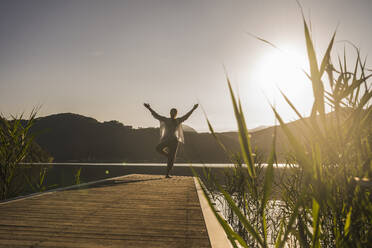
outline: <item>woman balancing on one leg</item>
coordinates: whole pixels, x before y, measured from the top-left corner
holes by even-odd
[[[150,105],[145,103],[144,106],[148,109],[155,118],[160,121],[160,132],[161,136],[160,143],[156,146],[156,150],[161,154],[167,157],[167,165],[166,178],[170,178],[169,173],[173,166],[175,159],[179,142],[185,143],[184,142],[183,132],[181,123],[188,119],[189,117],[198,106],[196,103],[191,110],[186,114],[180,118],[176,118],[177,114],[177,109],[173,108],[170,111],[170,118],[165,117],[158,114],[150,107]]]

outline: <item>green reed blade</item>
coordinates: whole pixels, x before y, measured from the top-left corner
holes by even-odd
[[[236,215],[241,223],[244,227],[252,236],[262,247],[265,247],[264,243],[258,232],[249,222],[247,218],[243,215],[241,211],[236,205],[234,201],[230,195],[219,185],[217,185],[217,186],[219,190],[223,195],[228,203],[230,207]]]
[[[317,201],[313,198],[312,213],[313,223],[312,227],[313,227],[312,248],[316,248],[320,247],[320,243],[319,240],[320,236],[319,223],[320,225],[319,217],[320,219],[319,209],[320,207]]]
[[[232,89],[230,81],[228,77],[226,77],[230,94],[233,105],[234,112],[237,123],[238,124],[239,138],[241,149],[242,154],[244,160],[247,165],[249,175],[253,178],[255,177],[254,162],[252,155],[251,147],[250,144],[248,130],[243,119],[242,113],[239,109],[234,93]]]
[[[298,215],[298,212],[299,204],[297,203],[290,217],[287,226],[286,224],[285,232],[283,236],[283,238],[278,246],[279,248],[283,248],[289,236],[289,235],[293,230],[293,226]]]
[[[325,70],[327,65],[328,65],[330,58],[330,54],[333,46],[334,40],[336,33],[336,31],[335,31],[328,46],[325,54],[321,63],[320,70],[320,76],[321,78]]]
[[[350,207],[350,209],[347,215],[344,228],[344,235],[347,236],[349,234],[351,221],[352,207]]]
[[[300,161],[300,166],[302,166],[306,169],[304,170],[308,170],[311,168],[311,164],[306,155],[305,152],[300,143],[295,137],[284,122],[281,117],[273,106],[271,106],[274,113],[281,126],[283,131],[288,139],[288,140],[295,152],[298,157],[299,163]]]

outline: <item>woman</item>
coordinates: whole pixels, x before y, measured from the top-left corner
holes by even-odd
[[[183,131],[181,123],[188,119],[189,117],[198,106],[196,103],[191,110],[186,114],[180,118],[176,118],[177,114],[177,109],[173,108],[170,111],[170,118],[165,117],[158,114],[151,108],[149,104],[145,103],[144,105],[151,113],[156,119],[160,121],[160,135],[161,133],[160,143],[156,146],[156,150],[161,154],[167,157],[167,165],[166,178],[170,178],[169,174],[174,164],[175,158],[177,151],[179,141],[180,142],[184,143]]]

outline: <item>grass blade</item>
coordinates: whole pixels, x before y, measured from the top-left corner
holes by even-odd
[[[313,45],[313,44],[308,27],[308,26],[304,18],[303,18],[305,34],[306,44],[308,57],[310,68],[310,74],[313,88],[314,98],[314,107],[312,113],[313,118],[318,111],[322,118],[325,118],[324,94],[324,88],[323,84],[321,80],[321,75],[318,68],[318,64],[315,51]]]
[[[248,172],[251,178],[255,178],[254,162],[251,148],[249,135],[248,130],[245,124],[244,116],[241,109],[241,104],[239,109],[238,104],[236,98],[232,89],[230,81],[228,77],[226,77],[231,98],[233,105],[234,112],[236,120],[237,120],[239,135],[239,139],[241,147],[243,158],[246,164],[247,164]]]
[[[347,215],[344,228],[344,235],[347,236],[349,234],[351,221],[352,207],[350,207],[350,209]]]
[[[330,58],[330,54],[333,46],[334,40],[336,33],[336,31],[335,31],[330,42],[328,46],[325,54],[321,63],[320,70],[320,76],[321,78],[326,68],[329,63]]]
[[[298,215],[298,210],[299,204],[297,203],[290,217],[287,225],[285,229],[286,230],[283,236],[283,239],[275,246],[278,248],[283,248],[293,228],[293,225]]]
[[[274,171],[273,166],[275,159],[276,131],[276,125],[274,128],[274,135],[272,143],[272,147],[268,161],[268,165],[265,172],[263,191],[261,205],[262,225],[262,230],[264,234],[264,242],[265,248],[267,245],[267,234],[266,215],[265,211],[266,209],[266,205],[270,195],[272,187]]]
[[[230,207],[237,216],[244,227],[252,236],[262,247],[266,247],[264,245],[264,243],[258,232],[249,222],[246,217],[242,214],[241,210],[237,207],[234,201],[230,195],[219,185],[218,186],[219,190],[224,196]]]
[[[272,108],[276,117],[279,122],[282,129],[289,141],[297,156],[300,163],[300,166],[302,166],[306,169],[304,170],[308,170],[311,168],[311,164],[306,155],[300,143],[295,137],[284,122],[281,117],[277,112],[275,108],[272,105]]]
[[[313,198],[312,214],[313,222],[313,229],[312,246],[313,248],[317,248],[320,247],[319,236],[320,238],[319,222],[320,214],[319,216],[319,211],[320,207],[317,201]]]

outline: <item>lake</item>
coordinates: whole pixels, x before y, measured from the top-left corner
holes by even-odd
[[[166,167],[166,163],[80,163],[35,163],[33,164],[23,164],[17,173],[18,175],[16,183],[18,188],[22,188],[22,190],[16,193],[14,196],[20,196],[30,194],[36,191],[30,186],[30,182],[35,189],[35,186],[43,186],[47,190],[69,186],[78,183],[85,183],[108,178],[121,176],[131,174],[146,174],[165,175]],[[224,174],[233,167],[233,164],[192,164],[178,163],[174,165],[170,175],[179,176],[193,176],[192,170],[189,168],[194,168],[195,172],[204,180],[203,168],[206,167],[209,171],[215,175],[217,180],[223,184]],[[40,179],[43,171],[45,171],[45,178],[40,185]],[[26,175],[30,180],[25,180]],[[281,168],[283,165],[279,165]]]

